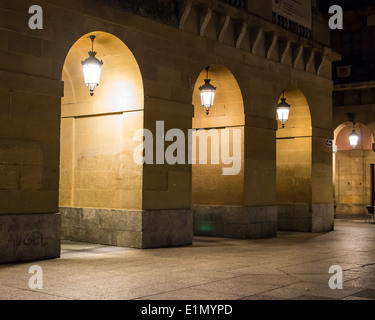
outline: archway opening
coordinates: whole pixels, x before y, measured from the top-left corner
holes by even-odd
[[[291,105],[289,116],[284,128],[278,120],[278,129],[276,135],[276,197],[278,205],[278,226],[279,230],[297,231],[311,231],[311,220],[312,182],[312,130],[310,110],[308,103],[302,91],[297,88],[292,88],[285,91],[285,96],[287,103]],[[281,103],[281,95],[278,103]]]
[[[61,119],[59,206],[62,216],[62,230],[63,238],[79,241],[93,242],[105,244],[128,246],[127,231],[121,225],[127,223],[124,219],[124,210],[138,210],[142,208],[142,166],[133,162],[133,151],[137,143],[133,139],[134,131],[143,127],[143,114],[144,100],[142,76],[135,58],[128,47],[116,36],[103,32],[93,32],[83,36],[71,47],[64,64],[62,76],[65,86],[64,96],[62,100]],[[87,58],[91,47],[90,35],[96,35],[94,46],[98,59],[104,62],[99,86],[95,90],[94,95],[90,96],[89,90],[85,85],[81,62]]]
[[[216,236],[243,237],[235,232],[231,216],[235,207],[239,208],[243,205],[244,189],[244,127],[245,121],[243,100],[240,88],[233,74],[225,67],[221,65],[211,65],[209,69],[209,76],[211,83],[216,89],[214,104],[208,116],[201,102],[199,87],[203,84],[206,77],[206,70],[202,70],[196,81],[193,94],[194,115],[192,128],[198,134],[193,137],[192,193],[192,204],[194,216],[194,233],[197,235]]]
[[[334,135],[333,174],[334,195],[336,211],[336,217],[343,217],[355,215],[360,219],[365,217],[366,205],[375,205],[375,154],[373,151],[374,137],[370,129],[365,125],[361,123],[355,123],[347,122],[342,124],[335,130]],[[350,144],[349,137],[353,130],[358,134],[358,144],[354,148]]]

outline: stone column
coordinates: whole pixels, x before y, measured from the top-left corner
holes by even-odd
[[[7,47],[13,50],[8,52],[8,68],[0,70],[0,98],[1,102],[0,123],[0,263],[8,263],[39,259],[60,257],[60,216],[58,210],[59,143],[60,127],[60,101],[62,94],[62,83],[52,79],[54,74],[52,70],[48,69],[48,59],[42,55],[41,40],[29,38],[13,32],[4,31],[0,29],[1,33],[7,35]],[[33,48],[33,52],[25,52],[25,42]]]

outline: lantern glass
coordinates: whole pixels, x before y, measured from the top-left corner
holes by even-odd
[[[208,108],[212,107],[214,103],[215,91],[205,90],[204,90],[200,92],[202,105],[207,108]]]
[[[84,76],[86,87],[90,88],[90,92],[92,96],[95,88],[99,85],[101,73],[101,68],[103,64],[103,62],[99,61],[95,56],[90,54],[90,58],[86,59],[82,64],[82,65]]]
[[[353,149],[355,149],[358,144],[359,139],[359,135],[354,131],[356,130],[353,130],[349,137],[350,144]]]
[[[283,123],[287,122],[289,117],[289,113],[290,109],[288,108],[278,108],[277,111],[278,116],[278,120]]]
[[[213,106],[214,102],[215,93],[216,89],[211,83],[210,85],[210,79],[205,79],[205,84],[199,88],[200,92],[202,106],[204,106],[206,110],[206,114],[208,115],[209,113],[209,109]]]
[[[281,98],[282,102],[277,106],[277,111],[278,119],[282,124],[283,129],[286,121],[287,122],[289,118],[290,107],[292,107],[287,103],[285,98]]]
[[[93,48],[94,44],[95,36],[90,36],[89,38],[91,39],[92,43],[92,51],[89,52],[89,56],[86,60],[81,62],[83,70],[85,83],[86,85],[90,90],[90,93],[92,97],[94,93],[94,89],[99,85],[101,73],[101,69],[103,64],[103,61],[99,61],[96,57],[96,53]]]

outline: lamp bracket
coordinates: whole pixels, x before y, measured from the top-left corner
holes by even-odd
[[[355,117],[354,113],[347,113],[348,120],[354,124],[355,124],[354,117]]]

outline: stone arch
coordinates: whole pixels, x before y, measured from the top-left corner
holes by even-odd
[[[334,134],[334,138],[333,173],[334,198],[336,209],[336,217],[343,217],[355,215],[360,219],[365,217],[365,205],[375,205],[375,186],[374,179],[375,155],[373,151],[374,135],[368,126],[360,122],[350,123],[352,122],[344,122],[335,129]],[[359,136],[358,145],[353,149],[349,144],[349,136],[354,129]]]
[[[239,126],[244,125],[244,104],[240,86],[232,72],[224,66],[216,64],[209,65],[209,77],[212,83],[216,88],[214,107],[210,111],[209,117],[207,116],[203,107],[202,106],[199,91],[199,87],[203,84],[206,77],[206,71],[204,68],[200,73],[195,82],[192,101],[194,108],[193,129],[206,128],[215,128],[227,126]]]
[[[240,87],[233,73],[227,68],[221,65],[214,64],[209,67],[209,76],[212,85],[216,86],[215,100],[209,115],[206,115],[205,109],[201,104],[199,89],[206,77],[206,69],[202,70],[197,78],[194,88],[192,100],[194,111],[192,129],[205,134],[202,138],[193,139],[196,143],[196,163],[192,165],[192,204],[194,216],[194,234],[213,236],[229,236],[235,238],[244,238],[243,231],[232,229],[230,218],[235,207],[240,208],[244,203],[244,127],[245,121],[244,104]],[[207,164],[200,164],[200,148],[202,141],[207,143]],[[223,150],[229,151],[228,155],[223,157]],[[226,168],[231,168],[230,172],[225,172]],[[224,135],[228,133],[228,138]]]
[[[64,82],[64,96],[62,100],[63,109],[61,114],[68,113],[73,113],[67,105],[74,105],[77,110],[77,104],[88,104],[91,109],[92,113],[102,113],[132,110],[141,110],[144,106],[144,93],[142,75],[138,64],[133,54],[127,46],[117,37],[107,32],[96,31],[87,34],[79,38],[70,49],[65,59],[62,74],[62,79]],[[84,84],[84,80],[81,65],[81,61],[85,60],[88,56],[87,52],[91,50],[91,40],[87,37],[90,35],[95,35],[94,50],[97,51],[97,57],[105,62],[102,69],[101,82],[95,93],[95,99],[91,99]],[[105,106],[101,103],[106,100]],[[82,113],[87,113],[87,110],[83,110]]]
[[[124,246],[140,246],[141,240],[132,239],[130,244],[127,233],[132,230],[121,230],[121,225],[129,224],[132,210],[142,210],[143,167],[133,161],[133,151],[138,143],[133,140],[135,130],[143,128],[144,112],[144,93],[142,75],[136,59],[124,42],[111,33],[96,31],[84,35],[77,40],[67,54],[62,73],[65,89],[61,104],[60,172],[59,205],[62,216],[62,236],[72,240]],[[85,87],[81,63],[88,55],[92,45],[88,35],[95,35],[94,49],[97,53],[97,58],[104,62],[99,86],[95,89],[94,96],[90,96],[89,89]],[[137,224],[132,226],[138,230]]]
[[[309,104],[304,94],[300,89],[296,88],[290,88],[285,91],[285,97],[287,102],[291,105],[289,119],[286,123],[283,130],[279,121],[278,126],[277,137],[294,137],[304,135],[311,135],[312,127],[312,123],[310,109]],[[278,103],[280,103],[282,95],[281,93]]]
[[[372,145],[374,142],[374,136],[370,128],[366,125],[361,122],[355,122],[354,125],[350,122],[345,122],[338,126],[334,131],[334,143],[337,147],[337,151],[348,150],[352,149],[349,143],[349,135],[352,131],[354,129],[359,135],[358,147],[356,148],[359,150],[372,150]]]

